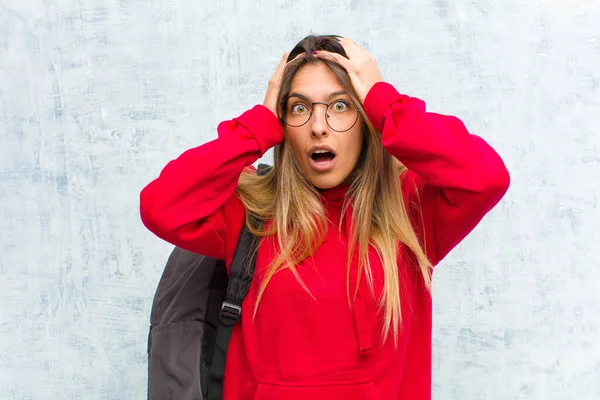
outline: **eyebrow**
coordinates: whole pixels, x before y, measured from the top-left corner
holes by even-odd
[[[326,99],[327,101],[330,100],[335,97],[342,95],[348,95],[347,91],[341,90],[343,91],[337,91],[329,94]],[[307,96],[300,93],[295,92],[291,92],[288,97],[297,96],[295,97],[300,97],[308,101],[312,100]]]

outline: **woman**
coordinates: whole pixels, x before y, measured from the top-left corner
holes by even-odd
[[[229,121],[219,124],[218,139],[187,151],[167,165],[158,178],[141,192],[141,214],[144,224],[159,237],[185,249],[231,262],[243,223],[261,237],[254,280],[244,306],[245,312],[233,333],[227,357],[224,384],[224,399],[431,399],[431,307],[430,280],[433,267],[473,229],[509,188],[509,174],[497,153],[479,137],[469,134],[459,118],[426,112],[424,101],[401,94],[383,80],[375,60],[357,43],[335,36],[308,36],[284,57],[269,83],[264,103]],[[264,176],[257,175],[251,165],[274,145],[274,168]]]

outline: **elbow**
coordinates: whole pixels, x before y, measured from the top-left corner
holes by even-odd
[[[509,171],[500,159],[493,167],[488,169],[486,175],[482,189],[482,192],[487,194],[496,203],[502,199],[510,187],[511,179]]]
[[[151,192],[151,187],[145,187],[140,194],[140,217],[143,224],[146,228],[157,236],[162,237],[165,231],[164,216],[164,211],[157,203]]]

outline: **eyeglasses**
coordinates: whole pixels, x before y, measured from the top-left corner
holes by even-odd
[[[309,121],[313,114],[315,109],[315,105],[319,104],[326,106],[326,122],[331,129],[337,132],[344,132],[349,130],[355,125],[359,118],[359,111],[352,101],[344,99],[338,99],[328,104],[321,102],[311,102],[307,99],[300,96],[294,95],[288,97],[282,101],[283,116],[282,119],[285,124],[292,127],[299,127],[304,125]]]

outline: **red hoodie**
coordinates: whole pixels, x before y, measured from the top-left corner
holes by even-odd
[[[347,400],[426,400],[431,398],[431,360],[432,306],[431,297],[409,255],[399,259],[401,285],[402,323],[397,348],[391,339],[383,342],[381,332],[381,311],[378,304],[383,279],[381,263],[375,251],[369,253],[376,293],[369,289],[365,279],[361,279],[357,298],[349,305],[346,287],[347,229],[352,210],[342,217],[341,207],[347,186],[343,185],[321,193],[330,220],[326,239],[312,258],[298,265],[298,273],[314,297],[305,291],[290,271],[279,271],[268,284],[254,320],[252,316],[258,290],[266,269],[276,254],[276,240],[271,237],[264,239],[259,247],[255,276],[239,323],[235,326],[227,356],[224,384],[224,399]],[[483,139],[469,133],[459,118],[426,112],[424,101],[399,94],[391,85],[382,82],[375,85],[366,97],[364,105],[368,118],[382,135],[383,146],[409,169],[400,177],[406,204],[420,201],[423,216],[412,207],[411,218],[434,266],[472,230],[509,188],[509,175],[500,157]],[[229,266],[245,217],[245,209],[234,193],[239,175],[273,146],[283,141],[284,132],[277,118],[265,107],[258,105],[236,118],[218,126],[218,139],[187,151],[167,165],[158,177],[141,192],[141,217],[146,227],[162,239],[188,250],[226,260]],[[341,231],[338,227],[340,218],[344,218]]]

